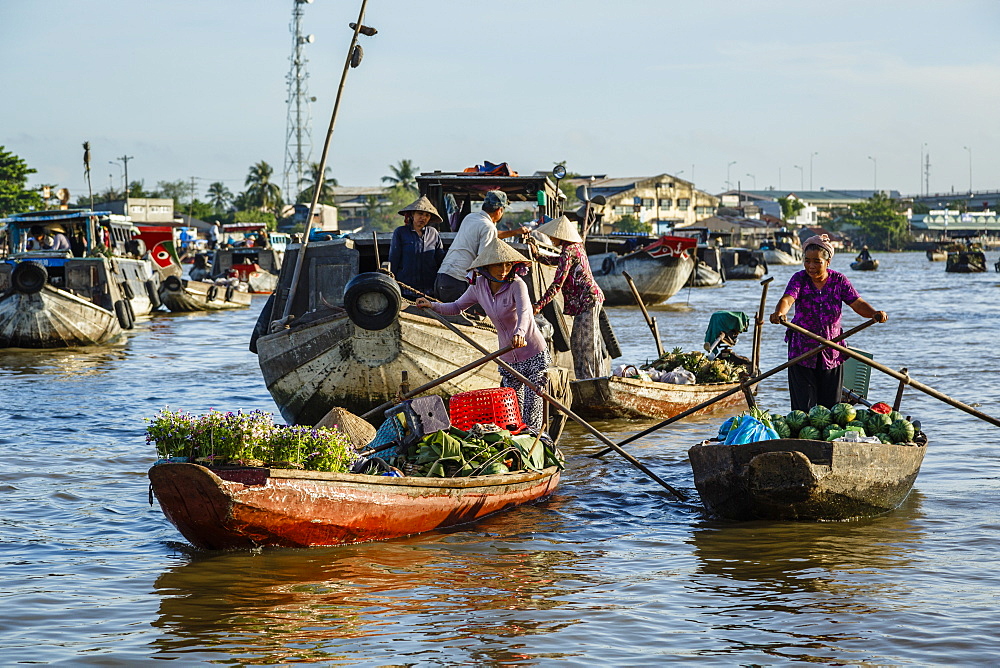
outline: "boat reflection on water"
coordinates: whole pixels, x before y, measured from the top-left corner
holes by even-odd
[[[153,585],[160,600],[158,619],[152,624],[164,633],[155,643],[158,658],[183,655],[191,661],[201,652],[247,663],[338,660],[357,652],[369,659],[396,664],[464,658],[472,662],[517,662],[535,658],[518,651],[517,637],[548,633],[576,623],[575,617],[538,613],[563,606],[568,592],[562,580],[570,576],[576,588],[584,586],[579,577],[563,574],[579,570],[580,552],[556,550],[535,531],[557,532],[559,520],[542,508],[532,507],[478,523],[472,528],[427,534],[386,542],[304,550],[268,549],[258,552],[190,553],[187,562],[162,574]]]
[[[843,522],[732,522],[705,520],[696,527],[691,539],[698,565],[688,585],[697,605],[720,611],[720,629],[728,634],[735,628],[752,629],[759,651],[783,660],[833,662],[858,643],[878,657],[878,649],[869,643],[883,630],[868,613],[885,613],[885,601],[898,600],[903,608],[915,584],[910,578],[916,565],[915,551],[926,537],[921,525],[921,495],[913,490],[897,510],[879,517]],[[830,620],[838,621],[832,632]],[[741,647],[747,649],[746,638]]]
[[[62,381],[72,381],[107,373],[113,369],[116,363],[123,361],[129,355],[123,345],[96,347],[52,349],[35,349],[27,350],[9,349],[0,353],[0,377],[47,375],[58,377]]]

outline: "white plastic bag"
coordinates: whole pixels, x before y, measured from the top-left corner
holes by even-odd
[[[660,382],[675,384],[695,384],[695,375],[691,372],[682,368],[677,368],[675,370],[661,374],[660,378]]]

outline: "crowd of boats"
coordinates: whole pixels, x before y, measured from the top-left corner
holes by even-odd
[[[470,312],[444,318],[412,304],[380,260],[388,255],[388,235],[329,235],[313,241],[242,228],[245,240],[193,255],[190,269],[184,269],[173,229],[135,226],[124,216],[86,210],[28,212],[4,219],[7,253],[0,265],[0,348],[47,348],[110,343],[140,317],[158,311],[246,308],[254,292],[269,295],[248,338],[267,388],[287,425],[330,425],[332,411],[375,427],[385,420],[384,408],[397,411],[425,389],[446,399],[494,389],[500,385],[499,369],[482,356],[496,347],[497,333],[488,319]],[[193,544],[208,548],[327,545],[376,539],[458,524],[550,494],[559,482],[561,466],[551,465],[508,473],[439,478],[295,470],[259,463],[209,467],[203,462],[167,460],[150,469],[152,489],[167,516]],[[588,418],[632,418],[664,420],[652,430],[692,414],[745,403],[753,408],[756,383],[778,371],[760,372],[759,356],[768,278],[755,317],[718,312],[708,330],[718,335],[697,364],[725,361],[734,376],[666,383],[644,370],[585,379],[574,378],[570,346],[571,319],[562,312],[561,296],[538,316],[553,358],[548,387],[538,388],[550,406],[545,419],[546,443],[557,443],[567,419],[575,420],[678,497],[684,497],[620,448],[646,431],[615,445],[584,421]],[[688,236],[586,235],[586,248],[595,277],[610,305],[639,304],[656,339],[660,361],[670,361],[644,305],[662,302],[686,286],[717,286],[730,279],[762,279],[769,264],[799,264],[803,254],[796,235],[782,232],[757,249],[725,248]],[[888,450],[927,444],[828,444],[781,439],[735,454],[719,449],[712,464],[751,472],[754,454],[795,452],[797,503],[810,505],[839,486],[866,493],[856,470],[839,472],[830,467],[831,448],[859,448],[881,461],[901,460]],[[468,210],[488,189],[502,189],[513,202],[539,202],[538,218],[562,215],[556,185],[545,175],[504,177],[435,173],[418,176],[418,188],[441,210]],[[538,262],[525,279],[534,302],[552,282],[554,267]],[[426,417],[411,409],[408,428],[415,432],[448,422],[448,414]],[[752,357],[732,355],[731,344],[753,325]],[[610,356],[621,355],[613,330],[605,317],[600,330]],[[28,242],[39,234],[67,236],[68,249]],[[541,243],[514,243],[524,253],[557,253]],[[811,483],[803,483],[801,457],[811,460]],[[771,480],[788,493],[788,478],[772,471]],[[910,471],[899,485],[907,490],[917,473]],[[578,219],[584,232],[590,225],[586,213]]]

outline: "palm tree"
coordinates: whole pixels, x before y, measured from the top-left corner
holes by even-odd
[[[309,174],[301,179],[299,183],[300,186],[306,186],[299,194],[297,202],[311,202],[313,197],[315,184],[320,181],[320,163],[310,163],[308,168]],[[320,203],[328,202],[332,202],[333,196],[332,188],[339,185],[337,180],[329,175],[330,168],[326,167],[323,174],[319,200]]]
[[[262,210],[273,211],[277,216],[282,203],[280,186],[270,180],[274,169],[265,161],[261,161],[251,167],[244,184],[248,187],[246,193],[246,199],[249,204]]]
[[[415,178],[420,168],[416,166],[408,159],[401,159],[397,165],[389,165],[392,175],[382,177],[382,182],[405,188],[414,191],[418,190]]]
[[[214,182],[208,187],[207,194],[209,202],[217,213],[221,213],[225,211],[233,200],[233,195],[225,185],[221,182]]]

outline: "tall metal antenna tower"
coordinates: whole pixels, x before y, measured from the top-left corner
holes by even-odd
[[[307,83],[308,79],[304,46],[314,41],[314,35],[304,35],[302,31],[302,21],[305,5],[310,4],[313,0],[293,0],[293,11],[290,27],[293,37],[292,53],[290,57],[290,68],[286,78],[288,87],[287,104],[286,142],[283,188],[286,202],[294,202],[301,188],[301,180],[307,173],[312,148],[310,103],[316,99],[309,96]]]

